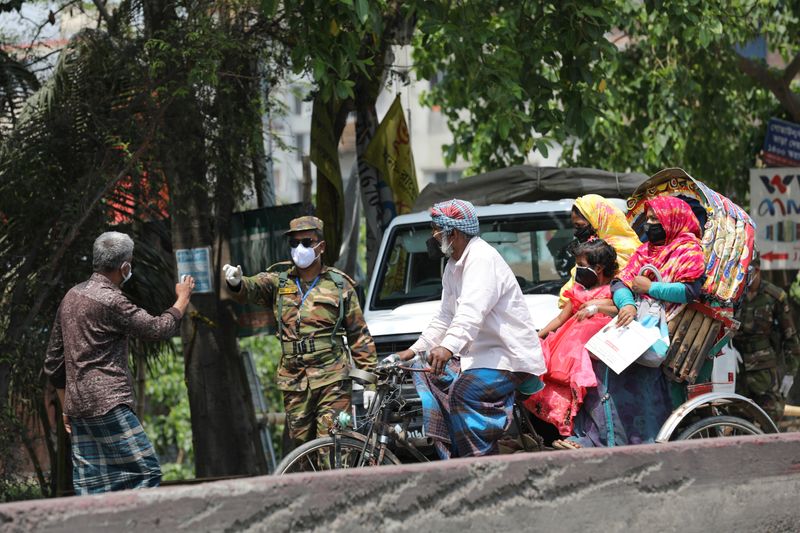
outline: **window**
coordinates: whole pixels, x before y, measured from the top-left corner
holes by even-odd
[[[463,170],[445,170],[443,171],[438,171],[433,173],[432,182],[439,185],[454,182],[460,180],[463,175]]]
[[[294,105],[293,109],[294,115],[301,115],[303,110],[303,98],[302,93],[301,95],[298,89],[293,96],[294,101]]]
[[[568,277],[575,260],[567,247],[573,240],[573,228],[567,213],[540,213],[490,218],[482,217],[480,227],[481,237],[496,249],[510,266],[524,294],[557,294]],[[386,249],[391,250],[388,260],[383,261],[373,297],[373,308],[378,309],[391,309],[406,304],[441,299],[441,277],[446,260],[433,260],[428,256],[426,242],[431,235],[430,223],[412,225],[394,228]]]

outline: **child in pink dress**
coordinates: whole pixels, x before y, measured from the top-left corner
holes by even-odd
[[[523,404],[539,418],[554,425],[561,435],[567,436],[572,434],[574,419],[582,403],[587,388],[596,386],[597,382],[585,344],[616,315],[617,309],[613,302],[609,284],[617,271],[616,251],[603,240],[595,239],[581,244],[575,249],[576,263],[575,285],[562,294],[567,300],[558,316],[539,331],[547,370],[542,379],[545,385],[544,389],[530,396]]]

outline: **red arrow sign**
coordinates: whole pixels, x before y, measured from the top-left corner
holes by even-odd
[[[784,260],[788,260],[790,254],[786,253],[767,252],[761,255],[761,259],[768,261],[778,260],[782,259]]]

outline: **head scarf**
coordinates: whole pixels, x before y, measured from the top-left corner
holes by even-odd
[[[629,224],[623,212],[612,203],[595,193],[576,198],[575,205],[585,219],[589,222],[599,238],[614,248],[617,254],[618,267],[620,271],[626,266],[630,257],[641,244],[640,240]]]
[[[627,264],[630,257],[641,244],[640,240],[629,224],[623,212],[612,203],[600,195],[594,194],[589,194],[577,198],[574,204],[583,217],[587,220],[594,230],[598,237],[613,247],[617,254],[618,271],[621,272]],[[563,306],[566,301],[563,293],[574,285],[575,270],[573,267],[570,280],[562,287],[559,305]]]
[[[479,232],[479,222],[475,208],[470,202],[456,199],[438,203],[433,206],[430,211],[430,215],[434,224],[446,231],[450,231],[456,229],[469,236],[476,236]]]
[[[651,208],[666,232],[666,241],[659,246],[647,241],[639,247],[630,259],[626,267],[617,277],[629,288],[643,266],[650,264],[657,268],[665,282],[692,282],[704,275],[705,267],[704,255],[700,239],[700,227],[696,217],[687,203],[678,198],[670,196],[653,198],[645,203],[645,209]]]

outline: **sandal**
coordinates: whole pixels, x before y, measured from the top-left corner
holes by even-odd
[[[517,453],[519,451],[523,451],[522,446],[518,440],[511,438],[504,438],[498,441],[499,454],[501,455]]]
[[[580,449],[583,447],[576,442],[569,440],[563,439],[559,439],[552,442],[551,446],[555,449],[560,450],[573,450]]]

